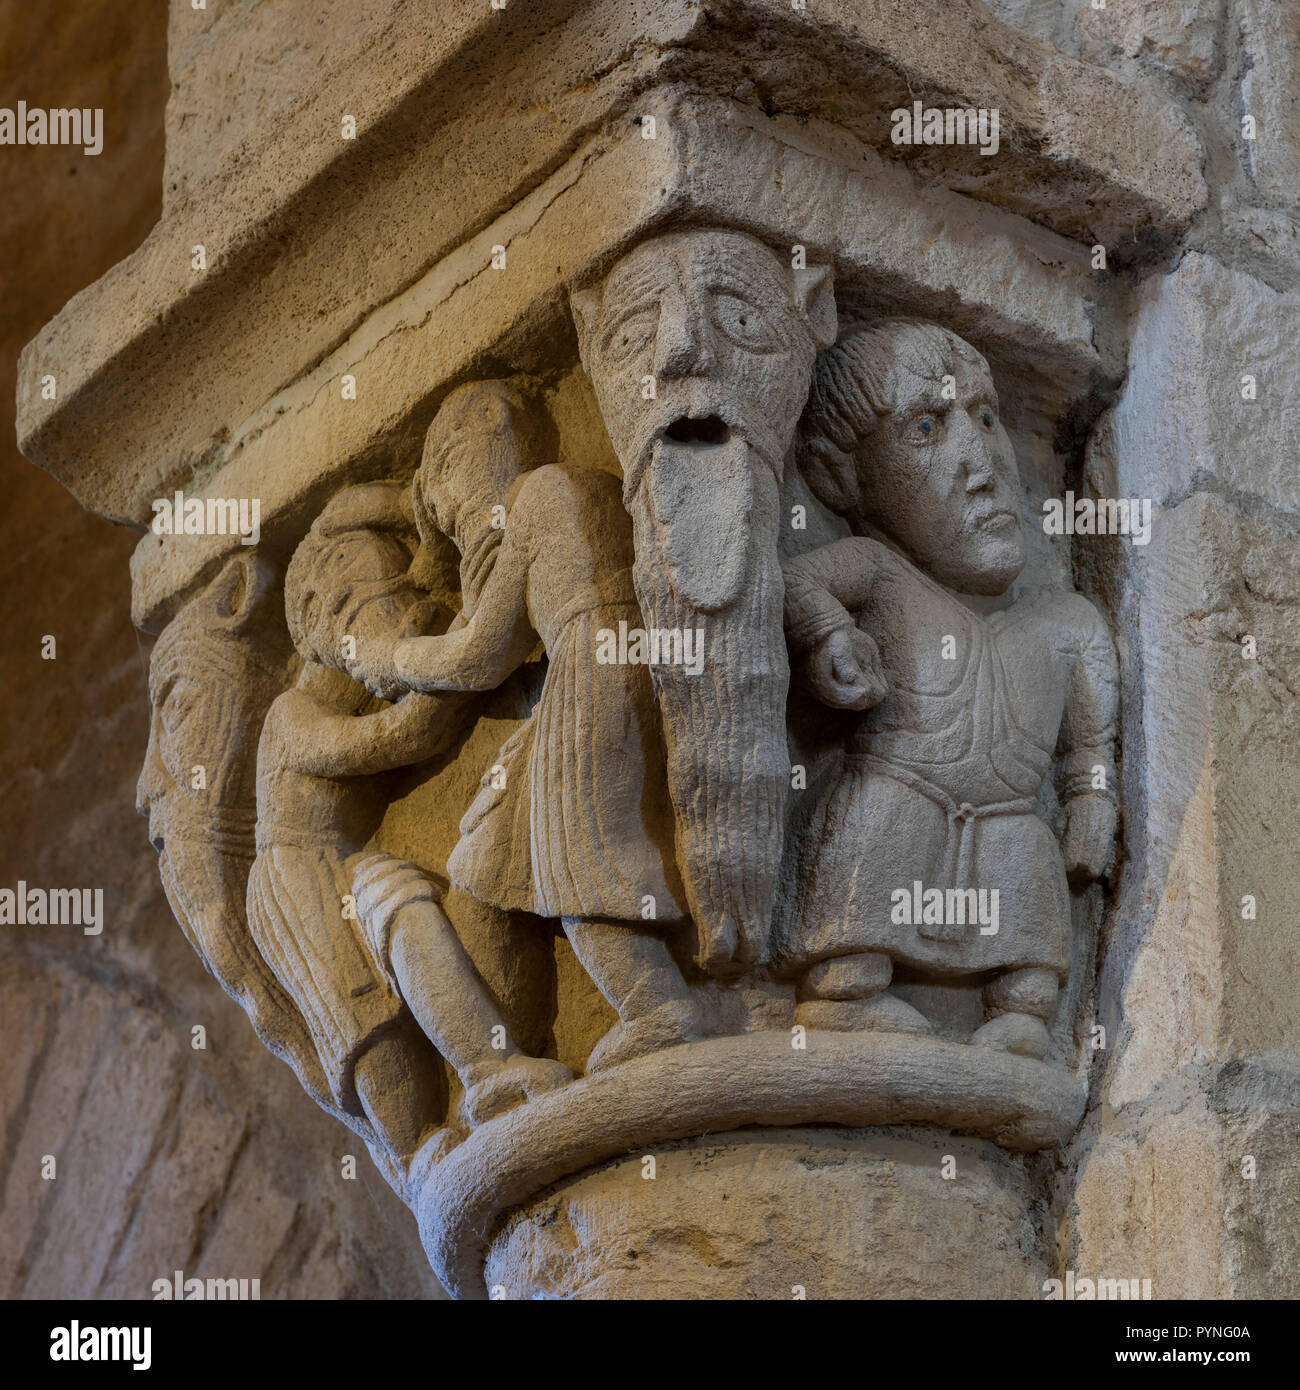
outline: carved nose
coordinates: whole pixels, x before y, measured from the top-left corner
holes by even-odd
[[[164,795],[167,789],[166,774],[157,751],[155,740],[151,738],[137,783],[135,803],[136,813],[145,817],[149,814],[152,804]]]
[[[661,312],[656,349],[655,375],[662,378],[704,373],[712,369],[716,360],[707,329],[699,315],[685,305],[667,300]]]
[[[995,484],[996,474],[992,459],[985,450],[975,450],[969,454],[965,465],[967,477],[967,491],[972,492],[987,488]]]

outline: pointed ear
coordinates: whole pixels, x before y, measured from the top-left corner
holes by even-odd
[[[835,343],[838,333],[837,314],[834,297],[832,268],[828,264],[794,271],[798,305],[804,316],[819,351],[825,350]]]
[[[570,292],[570,305],[577,333],[580,355],[584,369],[590,374],[588,367],[588,348],[601,306],[601,291],[598,287]]]
[[[229,559],[210,586],[204,597],[213,625],[227,631],[238,632],[244,628],[273,584],[274,574],[268,562],[258,556],[236,555]]]

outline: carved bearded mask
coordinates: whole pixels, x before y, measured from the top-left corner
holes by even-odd
[[[790,270],[765,245],[745,234],[727,231],[694,231],[666,235],[639,245],[616,265],[601,288],[573,295],[584,365],[592,381],[611,442],[623,466],[626,498],[638,491],[656,443],[696,446],[704,479],[710,473],[705,455],[739,436],[759,453],[780,484],[784,458],[806,395],[809,373],[818,349],[835,340],[835,313],[828,269]]]
[[[699,674],[664,665],[652,670],[663,728],[678,861],[697,934],[700,966],[719,971],[766,957],[790,769],[784,716],[789,672],[782,623],[782,583],[778,552],[783,462],[805,399],[816,353],[834,340],[836,320],[828,270],[790,271],[763,243],[741,233],[703,230],[666,235],[635,248],[616,265],[601,288],[572,296],[583,360],[623,470],[624,500],[633,522],[634,584],[647,627],[701,633],[705,660]]]

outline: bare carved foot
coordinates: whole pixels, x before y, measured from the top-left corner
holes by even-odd
[[[836,1000],[819,999],[800,1002],[795,1012],[795,1022],[816,1030],[852,1032],[882,1031],[919,1035],[930,1034],[933,1030],[930,1022],[919,1010],[893,994],[881,993],[864,999]]]
[[[1041,1060],[1047,1050],[1050,1040],[1048,1029],[1042,1020],[1028,1014],[1011,1012],[999,1015],[978,1028],[971,1038],[971,1045],[996,1049]]]
[[[634,1058],[681,1044],[706,1034],[705,1011],[700,1003],[693,999],[672,999],[643,1015],[617,1024],[604,1035],[592,1050],[585,1069],[588,1075],[620,1064]]]
[[[475,1127],[512,1108],[570,1083],[574,1078],[570,1068],[555,1060],[517,1055],[490,1069],[475,1066],[472,1073],[476,1079],[467,1088],[462,1101],[462,1111],[468,1123]]]

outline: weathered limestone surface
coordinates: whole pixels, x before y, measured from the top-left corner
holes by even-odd
[[[1140,624],[1144,723],[1126,734],[1126,748],[1159,749],[1159,759],[1126,757],[1130,804],[1146,808],[1116,911],[1114,933],[1103,965],[1101,1022],[1115,1036],[1114,1050],[1098,1081],[1099,1113],[1079,1137],[1075,1268],[1107,1269],[1141,1256],[1163,1296],[1277,1297],[1293,1286],[1300,1240],[1293,1200],[1278,1198],[1296,1179],[1294,1155],[1274,1136],[1292,1130],[1300,1085],[1300,942],[1288,924],[1300,811],[1294,791],[1300,772],[1295,694],[1300,656],[1300,598],[1293,531],[1256,500],[1198,491],[1163,514],[1150,549],[1134,567],[1133,618]],[[1211,457],[1264,491],[1270,478],[1224,438]],[[1178,462],[1134,453],[1134,463],[1177,477]],[[1243,660],[1243,638],[1256,640],[1259,657]]]
[[[1038,1230],[1045,1206],[1025,1172],[993,1146],[894,1128],[887,1131],[806,1128],[796,1131],[755,1131],[728,1139],[697,1139],[655,1150],[653,1178],[640,1155],[609,1164],[520,1209],[500,1228],[483,1275],[496,1296],[579,1299],[927,1299],[940,1287],[951,1297],[1018,1299],[1037,1297],[1048,1274]],[[945,1156],[954,1162],[954,1178],[937,1176]],[[942,1248],[931,1239],[936,1226],[946,1233]],[[686,1209],[679,1199],[683,1188],[693,1195]]]
[[[749,105],[832,122],[867,147],[891,150],[888,111],[913,98],[1001,108],[1008,154],[970,179],[970,161],[940,147],[913,149],[908,160],[927,178],[1004,205],[1070,237],[1118,246],[1122,237],[1163,240],[1184,227],[1205,197],[1196,137],[1175,109],[989,21],[974,1],[929,0],[920,14],[911,0],[859,0],[841,17],[802,17],[778,0],[742,0],[719,6],[608,7],[566,0],[499,11],[457,8],[415,14],[392,1],[350,16],[326,66],[287,100],[232,36],[242,15],[254,15],[249,48],[264,54],[262,25],[290,24],[253,6],[210,18],[176,2],[171,23],[186,85],[204,80],[238,110],[248,82],[246,111],[217,141],[197,138],[202,173],[220,149],[227,157],[195,187],[183,186],[148,242],[49,327],[25,359],[28,384],[50,371],[64,383],[57,411],[22,391],[24,450],[62,477],[59,459],[74,463],[82,501],[137,526],[147,520],[147,499],[193,477],[203,482],[244,420],[279,389],[314,366],[358,326],[357,295],[371,306],[390,300],[482,229],[482,218],[518,206],[595,134],[632,125],[648,88],[676,82],[703,94],[737,95]],[[483,274],[493,241],[485,239],[460,274]],[[312,31],[320,7],[303,5],[295,44]],[[410,216],[422,227],[419,238],[395,238],[387,231]],[[94,416],[100,443],[90,454],[78,423]],[[357,140],[345,145],[339,124],[346,113],[357,116]],[[205,246],[208,270],[197,277],[190,263],[194,244]],[[495,119],[486,125],[475,102],[486,103]],[[226,369],[238,343],[241,371]],[[306,237],[314,254],[295,253]]]
[[[269,546],[284,545],[277,527],[299,528],[327,487],[354,472],[361,462],[411,458],[444,390],[432,384],[461,378],[482,361],[511,361],[545,381],[560,420],[562,452],[602,449],[603,440],[587,441],[591,413],[573,376],[556,370],[571,354],[566,310],[556,280],[589,274],[607,247],[648,232],[674,214],[734,216],[771,237],[796,234],[810,255],[834,258],[845,319],[907,307],[943,313],[1021,383],[1007,404],[1012,421],[1059,414],[1097,379],[1121,370],[1105,342],[1095,343],[1095,287],[1084,249],[1005,214],[972,212],[968,200],[920,185],[906,170],[823,128],[759,117],[732,102],[701,104],[674,90],[650,94],[645,105],[661,124],[655,142],[643,141],[631,121],[576,155],[536,191],[375,314],[331,354],[245,420],[209,466],[206,491],[219,495],[260,495]],[[153,627],[238,544],[230,537],[171,538],[146,534],[133,561],[137,622]],[[508,247],[508,276],[490,269],[490,247]],[[345,373],[357,378],[357,399],[343,401],[339,383]],[[755,172],[741,191],[727,173],[738,164]]]
[[[1243,165],[1257,192],[1266,203],[1293,213],[1300,207],[1300,126],[1297,122],[1297,108],[1300,101],[1296,61],[1300,51],[1300,17],[1291,6],[1270,5],[1264,0],[1241,0],[1232,13],[1239,31],[1239,114],[1253,114],[1258,124],[1254,141],[1238,140]]]
[[[86,1207],[128,1214],[80,1257],[103,1291],[131,1291],[173,1228],[150,1196],[166,1178],[196,1213],[186,1254],[303,1294],[431,1291],[414,1239],[452,1297],[1040,1297],[1052,1277],[1151,1279],[1156,1297],[1294,1296],[1300,1277],[1294,1138],[1300,1095],[1300,943],[1290,914],[1300,822],[1297,295],[1294,21],[1256,0],[1150,0],[1098,10],[1006,0],[854,0],[826,15],[772,0],[485,7],[226,3],[199,13],[176,0],[168,24],[172,81],[161,219],[143,245],[74,299],[25,349],[17,383],[19,444],[91,509],[134,529],[132,619],[150,635],[153,720],[139,795],[181,933],[116,945],[111,968],[77,969],[45,946],[38,962],[66,1007],[4,984],[26,1023],[8,1101],[24,1169],[52,1124],[102,1129],[97,1106],[149,1091],[122,1197],[76,1143],[76,1207],[5,1189],[24,1239],[14,1287],[58,1286],[43,1237]],[[892,143],[891,112],[913,103],[999,110],[1001,150]],[[144,529],[174,492],[259,502],[257,536]],[[51,1083],[31,1031],[67,1032],[70,1016],[134,1044],[120,1076],[95,1054]],[[1150,532],[1051,534],[1042,510],[1067,490],[1090,501],[1131,500]],[[676,634],[677,646],[637,655],[628,632]],[[158,899],[141,878],[122,902],[138,922]],[[294,1134],[292,1155],[266,1129],[272,1105]],[[194,1021],[209,1027],[210,1053],[186,1050]],[[343,1152],[362,1159],[358,1182],[336,1178]]]
[[[1133,374],[1114,412],[1116,483],[1123,495],[1152,495],[1160,506],[1170,506],[1198,489],[1256,500],[1282,512],[1295,513],[1300,506],[1300,480],[1292,463],[1300,446],[1300,364],[1293,348],[1300,329],[1300,290],[1280,290],[1209,255],[1193,251],[1168,276],[1149,279],[1138,295],[1132,349],[1143,370]]]
[[[303,1095],[291,1073],[256,1043],[239,1009],[218,991],[178,931],[158,881],[156,858],[132,807],[148,725],[145,651],[131,627],[127,566],[136,537],[105,524],[17,453],[9,405],[21,346],[72,294],[136,248],[158,217],[167,85],[164,5],[84,4],[65,7],[0,6],[0,105],[79,100],[105,109],[105,148],[95,159],[64,149],[6,147],[0,160],[0,249],[5,294],[0,309],[0,465],[7,493],[0,529],[4,590],[5,710],[0,729],[0,883],[102,887],[107,921],[102,934],[86,938],[75,928],[0,926],[0,1129],[0,1292],[5,1298],[150,1299],[153,1280],[175,1275],[259,1277],[263,1298],[441,1297],[411,1223],[359,1148],[357,1182],[337,1180],[347,1140]],[[208,1030],[208,1051],[190,1048],[195,1024]],[[40,658],[44,635],[57,638],[57,659]],[[40,1176],[46,1153],[58,1160],[53,1181]]]

